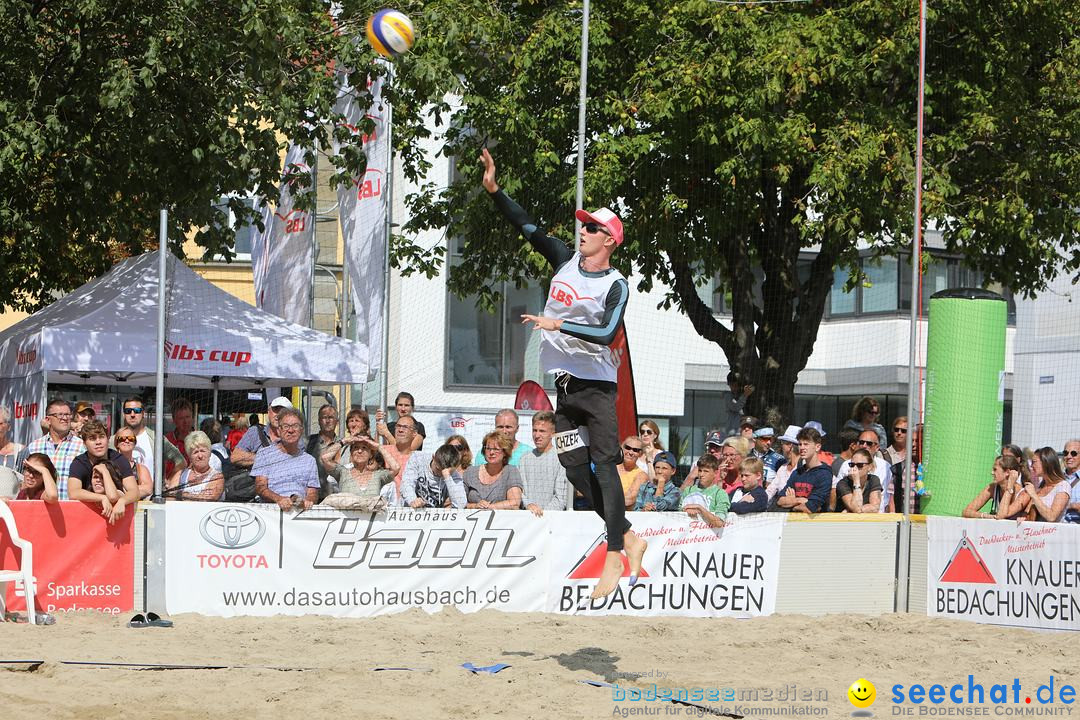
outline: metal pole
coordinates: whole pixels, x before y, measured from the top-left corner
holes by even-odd
[[[590,0],[583,0],[583,12],[581,36],[578,132],[578,144],[576,190],[576,210],[582,209],[584,200],[584,176],[585,160],[588,59],[590,12]],[[575,217],[575,228],[574,239],[575,249],[579,247],[581,223]]]
[[[387,166],[386,177],[387,181],[386,208],[385,237],[383,305],[381,374],[380,391],[380,405],[384,410],[388,405],[389,339],[390,301],[389,295],[390,287],[390,252],[392,225],[394,171],[393,166],[392,127],[393,105],[387,101],[386,127],[387,147]],[[388,74],[388,78],[392,77],[392,69]]]
[[[315,328],[315,285],[316,265],[319,256],[318,247],[318,165],[319,159],[318,146],[313,149],[315,161],[312,166],[312,185],[315,196],[314,207],[310,215],[312,224],[311,241],[311,254],[309,278],[309,327]],[[312,388],[309,383],[306,387],[307,396],[305,410],[305,434],[310,431],[311,425]]]
[[[219,385],[220,379],[218,376],[214,376],[212,380],[213,384],[213,419],[218,422],[219,416]]]
[[[347,254],[343,247],[341,294],[342,298],[340,319],[341,325],[341,336],[347,339],[351,339],[349,331],[349,319],[351,286],[348,282]],[[344,423],[344,415],[347,411],[348,406],[346,400],[349,388],[349,383],[341,383],[339,393],[339,410],[341,414],[341,422]]]
[[[902,481],[904,488],[902,503],[903,520],[900,525],[897,588],[897,611],[907,613],[909,606],[910,543],[911,533],[911,502],[916,476],[916,468],[913,463],[913,436],[921,415],[918,406],[921,387],[916,374],[916,360],[918,337],[921,257],[922,243],[922,221],[921,214],[923,171],[923,139],[926,31],[926,0],[920,0],[919,41],[919,74],[918,78],[914,208],[914,223],[911,256],[911,284],[909,342],[908,432],[905,441],[905,460],[902,470]]]
[[[167,300],[166,285],[168,215],[167,209],[161,208],[159,217],[158,312],[155,417],[155,437],[154,490],[152,501],[156,503],[165,503],[162,494],[163,487],[164,457],[164,411],[166,304]]]

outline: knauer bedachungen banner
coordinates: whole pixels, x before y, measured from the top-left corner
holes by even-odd
[[[959,618],[992,624],[1055,629],[1080,630],[1080,527],[1066,524],[965,519],[933,516],[927,518],[928,549],[927,564],[927,615]]]
[[[627,513],[635,531],[650,543],[643,562],[644,572],[635,585],[630,586],[624,557],[624,579],[612,594],[595,602],[589,598],[600,574],[607,549],[603,523],[596,515],[580,513],[550,513],[552,536],[549,554],[551,572],[546,607],[549,612],[656,616],[749,617],[774,613],[779,575],[780,543],[787,514],[729,515],[729,526],[717,530],[682,513]]]

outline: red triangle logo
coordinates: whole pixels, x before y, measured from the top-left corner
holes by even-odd
[[[577,562],[567,576],[568,579],[599,579],[605,563],[608,548],[604,535],[600,535]],[[628,560],[624,553],[621,557],[623,568],[622,577],[630,577]],[[643,567],[640,576],[641,578],[650,577]]]
[[[940,582],[961,583],[996,584],[996,580],[977,551],[964,532],[962,537],[939,579]]]

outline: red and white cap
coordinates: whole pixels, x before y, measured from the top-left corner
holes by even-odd
[[[575,214],[576,218],[583,223],[593,222],[605,228],[618,246],[623,243],[623,226],[619,217],[611,210],[607,208],[601,208],[590,213],[583,210],[577,210]]]

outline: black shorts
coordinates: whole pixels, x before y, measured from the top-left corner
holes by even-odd
[[[561,464],[566,468],[589,463],[620,463],[623,458],[620,445],[616,412],[616,383],[598,380],[583,380],[567,374],[558,374],[556,378],[557,395],[555,444]],[[579,435],[578,428],[584,428],[585,432]]]

